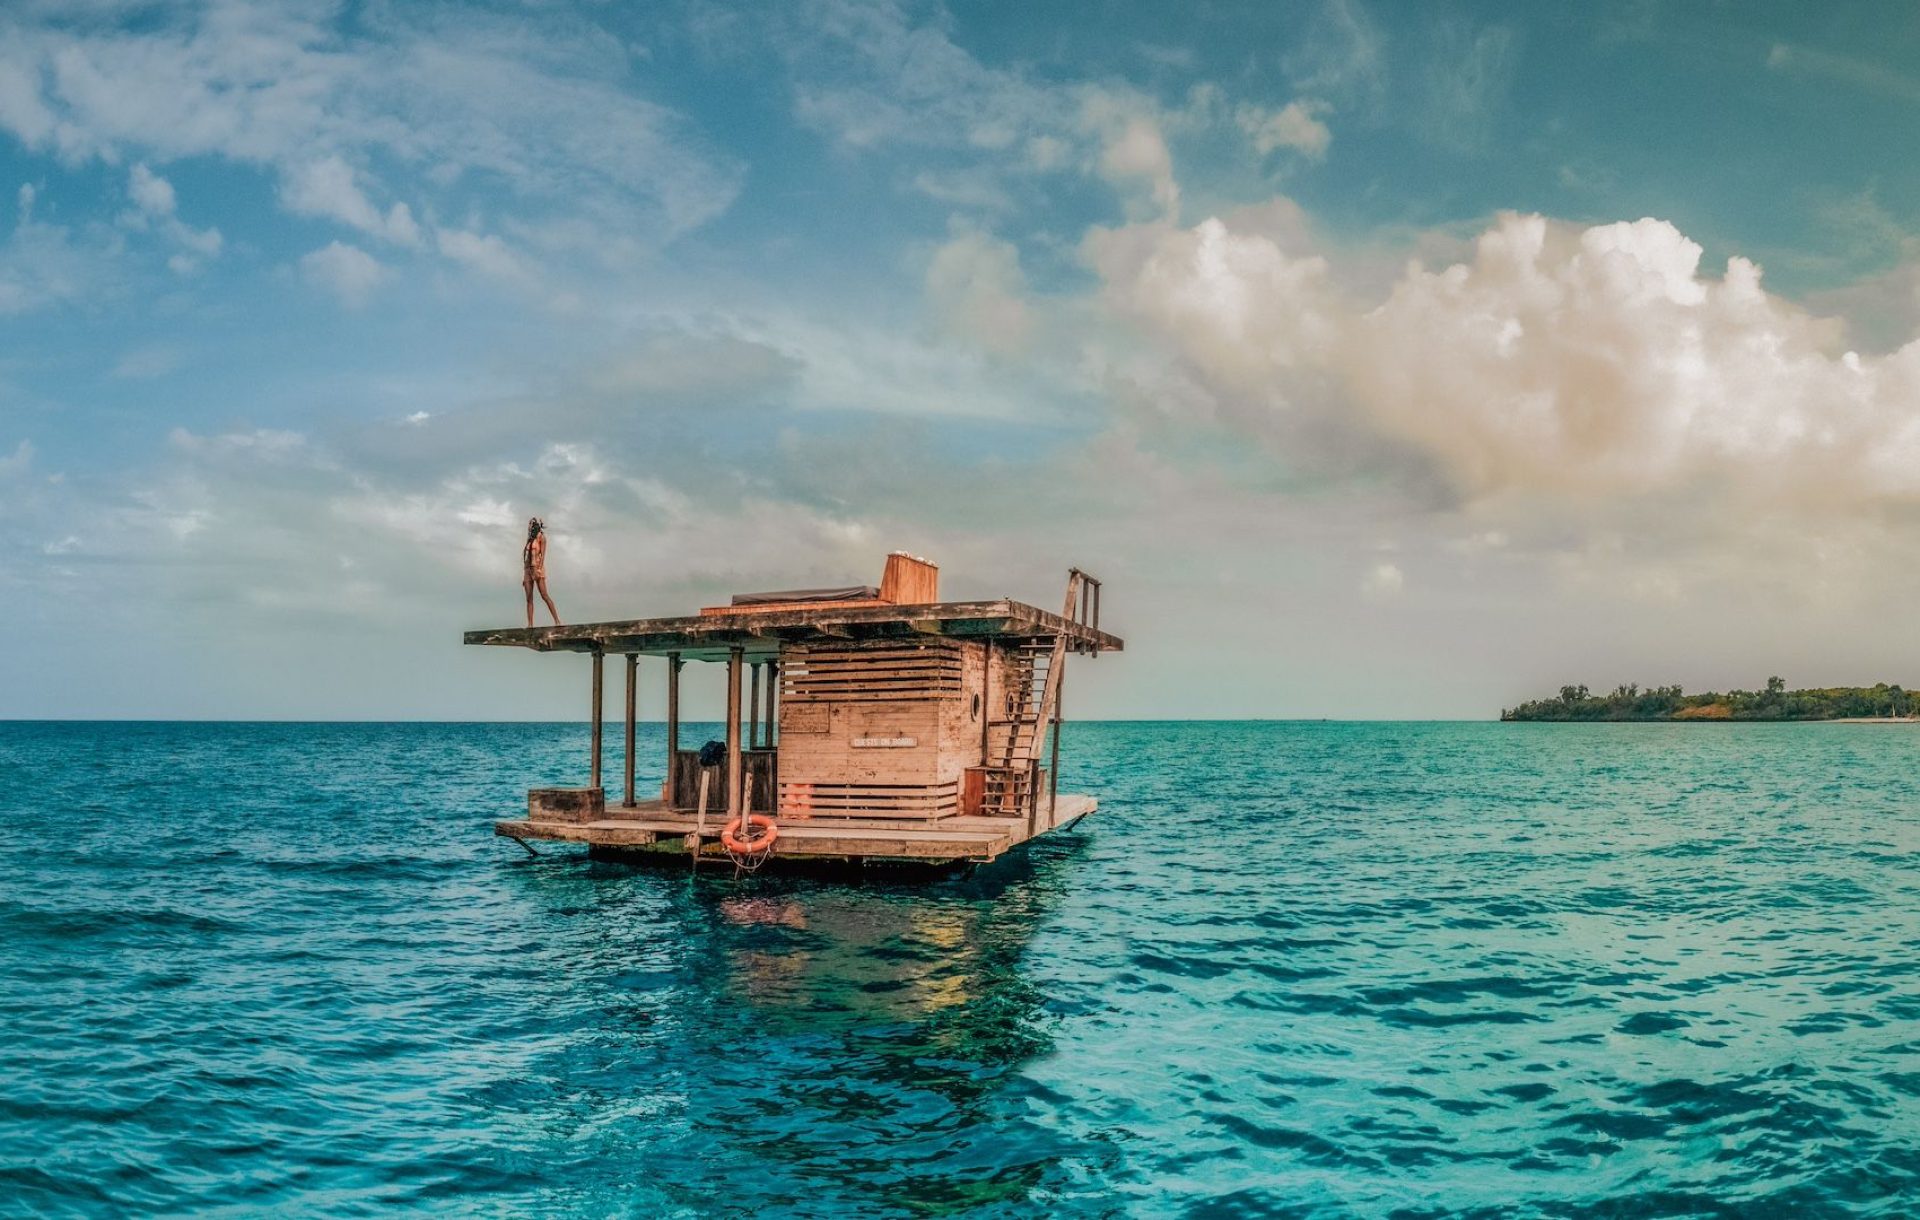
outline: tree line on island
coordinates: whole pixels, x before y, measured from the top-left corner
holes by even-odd
[[[1907,692],[1901,686],[1882,683],[1871,687],[1846,687],[1787,690],[1781,677],[1769,677],[1764,690],[1686,694],[1679,685],[1641,688],[1636,684],[1622,684],[1610,694],[1592,694],[1586,686],[1563,686],[1557,697],[1531,701],[1501,711],[1502,721],[1795,721],[1867,718],[1911,718],[1920,712],[1920,692]]]

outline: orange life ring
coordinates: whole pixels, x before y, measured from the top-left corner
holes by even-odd
[[[779,827],[773,818],[758,813],[745,816],[748,825],[762,829],[764,833],[748,839],[737,838],[737,833],[742,827],[742,818],[735,818],[728,821],[722,830],[720,837],[722,845],[730,852],[742,854],[757,854],[770,850],[778,837]]]

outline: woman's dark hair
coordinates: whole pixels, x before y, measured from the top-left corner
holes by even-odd
[[[530,540],[542,532],[544,525],[543,521],[539,517],[535,517],[530,519],[528,526],[528,539]]]

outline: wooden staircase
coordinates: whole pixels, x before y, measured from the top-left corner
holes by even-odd
[[[1031,817],[1038,805],[1041,761],[1051,727],[1057,757],[1059,702],[1069,638],[1064,633],[1048,639],[1024,640],[1006,653],[1003,698],[988,726],[988,756],[991,760],[984,778],[981,812],[987,816]],[[1069,572],[1063,617],[1080,622],[1097,613],[1099,582],[1076,568]]]

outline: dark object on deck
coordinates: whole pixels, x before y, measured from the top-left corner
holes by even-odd
[[[597,785],[585,788],[542,788],[530,790],[528,795],[529,819],[534,820],[545,820],[577,823],[588,823],[605,817],[604,792]]]
[[[851,601],[878,601],[880,591],[876,586],[843,586],[842,587],[746,593],[734,594],[731,599],[732,606],[771,605],[791,603],[827,603]]]
[[[698,750],[698,759],[700,766],[704,768],[721,766],[727,761],[727,746],[725,742],[716,740],[709,740]]]

